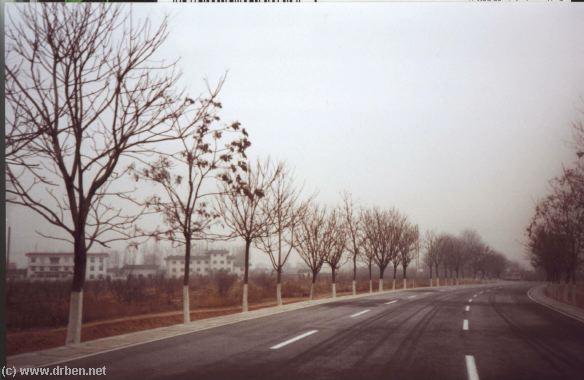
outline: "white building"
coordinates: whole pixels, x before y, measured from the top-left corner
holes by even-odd
[[[230,255],[228,251],[223,249],[217,250],[208,250],[203,253],[205,254],[191,256],[190,261],[190,274],[207,275],[215,271],[223,270],[229,273],[240,275],[241,270],[238,266],[234,265],[235,258]],[[181,278],[184,272],[185,259],[183,255],[173,255],[165,258],[166,264],[166,276],[169,278]]]
[[[30,252],[25,254],[28,260],[27,271],[27,278],[33,280],[62,280],[71,279],[73,275],[74,261],[74,257],[73,253],[59,253],[37,252]],[[87,253],[86,280],[94,280],[105,279],[107,272],[107,262],[109,255],[106,253]]]

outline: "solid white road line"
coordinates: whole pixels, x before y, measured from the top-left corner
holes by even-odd
[[[468,304],[465,309],[465,311],[469,312],[468,311],[470,310],[470,306]]]
[[[288,340],[278,344],[271,347],[272,351],[283,347],[287,345],[292,343],[309,336],[317,332],[319,330],[311,330]]]
[[[360,312],[354,314],[350,316],[352,318],[357,317],[366,313],[370,311],[370,309],[365,309],[367,310],[364,310]]]
[[[464,320],[463,321],[463,330],[468,330],[469,328],[469,323],[467,319],[466,319]]]
[[[476,366],[474,358],[472,355],[465,355],[468,379],[471,380],[479,380],[478,372]]]
[[[399,300],[393,300],[391,301],[384,303],[388,305],[391,304],[395,303]]]
[[[411,298],[409,299],[414,298],[417,297],[415,296],[417,295],[412,295],[407,298]]]

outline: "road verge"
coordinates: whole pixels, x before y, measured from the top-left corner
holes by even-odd
[[[584,323],[584,309],[571,305],[560,302],[545,295],[545,291],[544,291],[546,284],[542,284],[533,287],[528,290],[527,294],[530,299],[535,302],[550,309]]]

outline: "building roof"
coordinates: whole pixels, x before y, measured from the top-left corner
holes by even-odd
[[[24,255],[28,256],[74,256],[73,252],[29,252]],[[109,257],[109,253],[105,253],[101,252],[103,253],[87,253],[88,258],[89,257]]]

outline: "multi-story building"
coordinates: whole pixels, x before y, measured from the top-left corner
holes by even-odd
[[[73,253],[59,253],[37,252],[30,252],[26,254],[28,260],[27,273],[28,279],[35,280],[63,280],[70,279],[73,275],[74,261],[74,257]],[[86,280],[94,280],[105,279],[107,272],[107,262],[109,255],[106,253],[88,253],[87,257]]]
[[[207,275],[213,272],[223,270],[229,273],[240,274],[239,266],[234,265],[235,258],[229,254],[228,250],[222,249],[217,249],[215,250],[207,250],[201,255],[193,255],[190,259],[190,274]],[[183,255],[173,255],[165,258],[166,264],[166,274],[168,278],[180,278],[184,272],[185,259]]]

